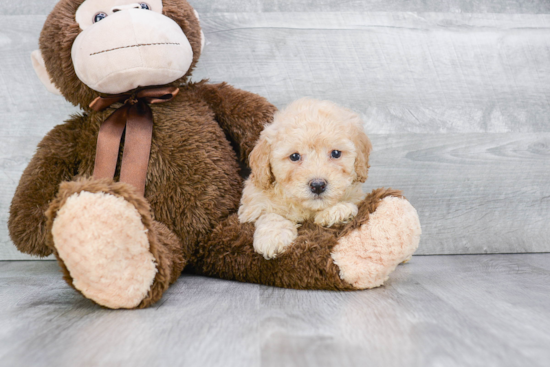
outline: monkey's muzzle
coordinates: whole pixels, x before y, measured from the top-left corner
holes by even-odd
[[[103,93],[113,94],[122,93],[140,87],[168,84],[180,78],[187,73],[193,60],[193,53],[190,43],[178,24],[171,19],[159,13],[135,9],[117,12],[81,32],[74,42],[72,49],[72,58],[76,73],[80,80],[94,90]]]

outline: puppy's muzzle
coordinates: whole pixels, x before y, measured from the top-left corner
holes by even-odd
[[[319,195],[323,193],[326,189],[327,185],[327,181],[322,179],[314,179],[309,182],[309,186],[312,193]]]

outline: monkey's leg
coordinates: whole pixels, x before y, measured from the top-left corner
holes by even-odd
[[[255,252],[252,245],[254,230],[254,225],[249,223],[240,224],[236,215],[231,216],[214,230],[206,243],[199,245],[198,255],[191,260],[191,268],[199,273],[223,278],[288,288],[346,290],[371,288],[381,285],[400,262],[407,260],[417,248],[420,232],[418,217],[413,207],[404,199],[398,191],[379,189],[374,191],[360,204],[358,214],[352,222],[338,228],[325,228],[314,224],[306,223],[300,229],[296,241],[274,260],[266,260],[259,254]]]
[[[51,204],[47,212],[50,234],[48,242],[63,269],[65,281],[86,297],[103,306],[110,308],[144,308],[159,300],[164,292],[178,277],[186,263],[183,257],[181,244],[176,236],[163,224],[152,220],[148,203],[142,196],[138,195],[130,185],[123,183],[115,183],[110,180],[82,180],[74,182],[65,182],[61,184],[57,197]]]

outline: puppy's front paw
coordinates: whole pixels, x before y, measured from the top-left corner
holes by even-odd
[[[323,226],[330,227],[335,224],[346,223],[358,214],[358,207],[352,203],[339,203],[318,213],[315,217],[315,223]]]
[[[256,229],[254,235],[254,242],[253,244],[255,251],[263,255],[265,259],[274,259],[278,254],[283,252],[297,237],[297,228],[296,224],[276,214],[264,214],[255,222]]]

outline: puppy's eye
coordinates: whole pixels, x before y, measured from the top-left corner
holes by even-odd
[[[150,10],[150,6],[146,3],[142,3],[144,2],[140,3],[140,7],[143,9],[148,10]]]
[[[341,154],[342,152],[338,150],[333,150],[331,153],[331,157],[337,159],[341,157]]]
[[[93,22],[95,23],[100,21],[107,17],[107,14],[103,12],[98,12],[94,17]]]
[[[291,161],[299,161],[301,159],[301,155],[298,153],[294,153],[289,156],[289,157]]]

